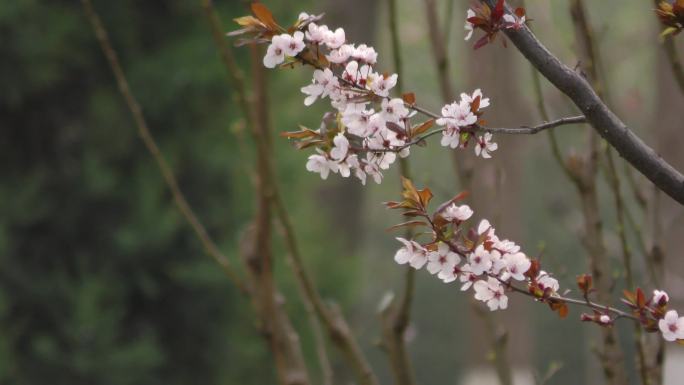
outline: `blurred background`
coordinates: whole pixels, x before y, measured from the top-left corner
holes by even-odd
[[[78,2],[59,0],[0,1],[0,130],[0,384],[276,384],[270,351],[256,330],[253,308],[209,258],[176,208],[155,163],[143,145],[90,26]],[[192,207],[227,257],[238,266],[238,245],[256,210],[253,183],[254,150],[198,0],[103,1],[94,0],[145,116]],[[298,124],[317,128],[325,105],[320,103],[305,109],[299,88],[310,81],[310,70],[269,71],[268,86],[277,176],[309,271],[323,296],[339,303],[383,383],[392,382],[387,360],[378,345],[380,333],[377,309],[382,297],[401,288],[404,270],[391,259],[398,245],[385,229],[401,220],[399,213],[386,211],[380,203],[399,197],[398,167],[387,172],[384,184],[365,186],[333,175],[325,182],[304,168],[309,151],[297,151],[277,132],[297,130]],[[581,310],[574,307],[566,320],[525,298],[511,298],[510,310],[494,314],[491,327],[475,312],[468,295],[421,272],[417,276],[417,290],[408,344],[419,384],[495,384],[491,331],[507,339],[506,352],[518,384],[531,384],[551,371],[551,384],[602,383],[594,351],[600,341],[597,327],[577,321]],[[491,161],[477,161],[469,201],[478,218],[490,218],[500,235],[518,241],[530,256],[540,256],[566,288],[574,288],[575,276],[589,269],[581,238],[583,225],[577,192],[553,158],[545,135],[497,138],[499,149]],[[586,2],[603,60],[604,76],[612,107],[638,134],[676,168],[684,170],[682,98],[658,39],[660,29],[650,0]],[[486,117],[492,127],[540,123],[530,66],[514,48],[495,44],[476,51],[463,38],[463,22],[469,0],[436,1],[440,21],[452,20],[446,38],[451,79],[457,93],[480,88],[493,100]],[[375,45],[382,71],[394,71],[386,0],[310,1],[274,0],[265,2],[283,24],[295,20],[299,12],[326,13],[326,24],[345,27],[349,41]],[[684,299],[684,263],[681,257],[684,209],[664,195],[655,200],[660,208],[655,217],[640,209],[624,181],[625,196],[640,233],[629,231],[638,285],[653,290],[636,234],[662,248],[667,267],[663,286],[676,301]],[[404,89],[416,92],[420,104],[437,111],[443,103],[430,43],[424,1],[398,0],[399,31],[405,70]],[[526,6],[535,30],[546,46],[571,67],[578,62],[568,1],[527,0]],[[417,186],[429,185],[440,202],[461,191],[450,152],[433,140],[430,146],[413,150],[411,166]],[[279,232],[274,233],[275,274],[306,357],[316,369],[315,348]],[[605,177],[597,183],[612,276],[621,277],[621,253],[612,199]],[[568,100],[544,81],[542,87],[552,118],[575,114]],[[668,347],[665,383],[679,385],[684,362],[684,349]],[[577,126],[557,130],[563,153],[583,152],[585,136]],[[226,31],[236,28],[231,19],[249,13],[242,1],[215,1]],[[337,385],[355,381],[340,356],[329,347]],[[627,360],[633,359],[632,327],[627,321],[617,326]],[[654,194],[651,185],[635,172],[635,184],[652,202]],[[249,49],[234,48],[240,66],[249,71]],[[473,162],[472,150],[460,152],[456,161]],[[633,384],[638,383],[632,361],[627,362]],[[614,293],[616,303],[624,284],[618,280]]]

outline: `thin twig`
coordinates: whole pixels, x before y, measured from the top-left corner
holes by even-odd
[[[416,381],[412,363],[407,351],[405,334],[410,322],[411,310],[415,288],[415,270],[407,266],[401,297],[397,301],[393,301],[380,311],[380,320],[382,325],[383,335],[382,342],[389,359],[393,376],[397,385],[414,385]],[[398,27],[397,0],[388,0],[389,22],[390,35],[392,43],[392,50],[394,66],[394,70],[398,77],[396,88],[399,93],[403,93],[403,63],[401,55],[401,46]],[[405,178],[410,178],[409,161],[403,157],[399,159],[400,175]],[[405,235],[410,240],[413,234],[411,229],[407,227]]]
[[[546,48],[527,27],[517,29],[509,28],[503,31],[518,49],[555,87],[568,96],[586,117],[588,121],[601,136],[638,170],[664,192],[680,203],[684,205],[684,176],[677,170],[664,160],[628,128],[606,105],[582,76],[578,73],[565,65]],[[495,6],[496,0],[481,0],[491,7]],[[510,12],[508,6],[506,11]]]
[[[507,128],[497,128],[481,126],[477,124],[463,129],[465,131],[469,130],[474,133],[481,132],[516,135],[533,135],[546,130],[566,125],[585,123],[587,119],[583,116],[576,116],[574,117],[568,117],[560,118],[550,122],[546,122],[538,125],[529,127]],[[416,145],[420,145],[427,139],[433,136],[444,132],[445,128],[438,128],[416,137],[404,145],[393,148],[380,149],[354,148],[360,150],[365,150],[373,152],[399,152],[406,148]]]
[[[94,9],[90,0],[82,0],[86,16],[90,22],[101,48],[106,57],[116,81],[120,92],[124,99],[137,127],[139,135],[148,151],[154,158],[159,168],[163,178],[170,192],[179,211],[191,227],[204,248],[205,252],[219,264],[224,272],[242,293],[247,294],[249,289],[237,274],[229,260],[219,249],[188,203],[180,188],[177,180],[150,131],[139,104],[133,95],[117,55],[111,44],[108,34],[99,16]]]

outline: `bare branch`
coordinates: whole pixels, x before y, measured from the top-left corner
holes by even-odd
[[[119,61],[118,56],[112,46],[107,32],[99,16],[94,9],[90,0],[82,0],[83,7],[103,52],[107,59],[117,83],[120,92],[124,99],[137,127],[139,135],[148,151],[154,158],[157,163],[158,167],[179,211],[191,227],[204,248],[205,252],[219,264],[224,272],[239,289],[243,293],[248,293],[248,288],[237,274],[229,260],[219,249],[188,203],[180,188],[177,180],[152,135],[138,103],[130,90],[129,85]]]
[[[684,176],[664,160],[628,128],[605,104],[582,76],[564,64],[543,46],[536,36],[524,25],[521,29],[505,29],[505,33],[522,54],[557,88],[568,96],[586,117],[595,130],[629,162],[660,189],[681,204],[684,204]],[[495,6],[495,0],[481,0],[491,6]]]

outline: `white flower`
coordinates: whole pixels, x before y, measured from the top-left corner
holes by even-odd
[[[460,258],[456,253],[452,252],[446,243],[440,242],[437,251],[429,252],[427,256],[428,260],[427,269],[433,275],[437,273],[452,274],[455,266],[460,262]]]
[[[356,153],[351,155],[347,156],[345,160],[338,162],[338,167],[340,175],[345,178],[349,177],[351,174],[351,170],[354,169],[357,174],[360,166]],[[365,173],[363,181],[362,179],[362,184],[365,184]]]
[[[490,277],[486,282],[482,280],[478,281],[473,285],[475,292],[475,299],[486,302],[490,310],[493,311],[499,309],[507,309],[508,298],[505,294],[504,288],[497,279]]]
[[[460,130],[458,126],[447,126],[442,133],[443,135],[440,144],[445,147],[457,148],[460,144]]]
[[[313,154],[309,156],[306,166],[306,169],[311,172],[319,173],[323,180],[327,179],[330,171],[334,172],[334,173],[338,171],[338,166],[336,162],[331,161],[324,156],[322,152],[319,151],[319,154]]]
[[[339,86],[338,80],[330,69],[326,68],[323,70],[314,70],[312,84],[311,84],[300,89],[304,94],[308,95],[304,102],[305,106],[309,106],[315,102],[319,97],[324,98],[337,90]]]
[[[263,59],[264,66],[268,68],[273,68],[284,61],[286,56],[293,57],[295,56],[305,48],[305,43],[303,42],[304,34],[300,31],[296,31],[293,35],[285,34],[281,34],[273,37],[266,54]]]
[[[479,245],[474,252],[470,254],[469,258],[470,270],[473,274],[477,275],[481,275],[484,273],[489,271],[492,267],[492,262],[490,254],[485,250],[483,245]]]
[[[275,66],[281,63],[285,60],[285,56],[286,48],[289,43],[291,36],[287,34],[282,34],[273,37],[270,45],[268,46],[266,55],[264,56],[263,61],[264,66],[268,68],[275,68]]]
[[[654,305],[660,306],[664,306],[665,305],[669,302],[669,298],[668,294],[664,291],[656,290],[654,290],[653,295],[653,301]]]
[[[301,12],[298,17],[298,21],[301,22],[306,20],[310,18],[310,16],[309,14],[305,12]]]
[[[383,175],[378,165],[371,161],[372,155],[373,154],[367,153],[367,158],[364,162],[363,171],[368,175],[372,177],[377,184],[380,184],[382,181]]]
[[[365,104],[348,104],[342,115],[341,121],[346,127],[348,132],[359,137],[367,137],[370,133],[368,129],[370,119],[374,114],[374,110],[365,110]]]
[[[394,258],[397,263],[402,264],[408,263],[417,270],[423,267],[427,261],[427,250],[415,241],[411,241],[398,237],[396,239],[405,245],[397,251]]]
[[[462,222],[467,220],[473,215],[473,211],[468,205],[464,205],[458,206],[454,203],[445,209],[441,215],[445,220],[450,221],[455,221]]]
[[[483,96],[481,89],[476,89],[471,96],[465,93],[461,93],[461,101],[463,102],[464,101],[470,106],[474,101],[477,97],[480,97],[479,107],[478,110],[484,108],[488,107],[490,104],[490,99]]]
[[[470,103],[466,100],[461,100],[460,102],[456,102],[443,106],[441,111],[442,117],[436,120],[436,124],[443,126],[449,126],[464,127],[477,123],[477,116],[473,114],[470,107]]]
[[[377,62],[377,53],[373,47],[370,47],[364,44],[362,44],[354,50],[352,57],[362,62],[373,65]]]
[[[355,51],[355,47],[353,45],[345,44],[337,49],[330,52],[326,57],[331,63],[340,64],[345,62],[353,55]]]
[[[404,244],[404,247],[400,248],[395,254],[394,259],[398,264],[405,264],[409,262],[412,256],[413,250],[414,249],[413,242],[397,236],[397,240]]]
[[[372,136],[387,130],[386,125],[386,121],[381,113],[376,113],[369,118],[367,126],[367,132],[366,136]],[[384,148],[384,146],[380,146],[379,148]]]
[[[677,311],[673,310],[667,312],[664,318],[659,321],[659,327],[664,339],[668,341],[674,341],[680,339],[684,339],[684,317],[679,317]]]
[[[476,156],[481,156],[485,159],[491,158],[490,152],[497,150],[499,144],[491,142],[492,137],[492,133],[485,133],[485,135],[479,137],[477,143],[474,148]]]
[[[349,82],[365,87],[368,78],[371,73],[371,68],[367,65],[359,66],[359,62],[355,61],[348,62],[342,75],[343,79]]]
[[[502,279],[506,280],[509,276],[514,279],[520,281],[526,280],[524,274],[528,271],[531,266],[531,261],[522,253],[518,253],[512,254],[506,254],[504,257],[507,273]]]
[[[306,46],[303,40],[304,38],[304,33],[300,31],[296,31],[292,36],[285,34],[283,35],[287,36],[288,41],[285,47],[285,54],[288,56],[293,57],[300,53]]]
[[[505,254],[514,254],[519,252],[520,250],[520,246],[509,240],[505,239],[506,240],[497,240],[494,244],[494,248],[495,248]]]
[[[542,270],[539,274],[537,278],[537,282],[541,289],[544,290],[550,288],[552,292],[556,293],[559,289],[559,285],[558,281],[554,278],[550,276],[546,272]]]
[[[321,44],[325,41],[327,36],[330,31],[326,25],[319,26],[314,23],[310,23],[308,26],[308,30],[305,35],[307,39],[313,43],[317,44]]]
[[[333,139],[334,147],[330,150],[330,155],[332,159],[339,161],[343,160],[346,156],[348,152],[349,147],[349,143],[348,139],[344,135],[344,134],[340,132]]]
[[[334,31],[327,31],[325,35],[325,44],[331,49],[338,49],[344,44],[346,39],[345,32],[342,28],[338,28]]]
[[[393,152],[385,151],[379,152],[369,152],[370,157],[368,157],[369,162],[371,162],[381,169],[385,170],[389,169],[392,164],[396,161],[397,154]]]
[[[484,235],[482,234],[490,235],[494,235],[494,229],[491,225],[489,221],[485,219],[483,219],[478,226],[478,235]]]
[[[469,264],[465,264],[464,266],[463,264],[463,272],[459,275],[459,279],[462,284],[461,289],[461,291],[465,291],[469,289],[473,284],[473,283],[477,282],[477,276],[474,274],[468,271],[470,268]]]
[[[506,262],[498,250],[492,250],[489,254],[492,262],[492,266],[490,270],[491,274],[498,275],[504,270],[507,266]]]
[[[408,115],[410,111],[406,108],[404,103],[401,98],[395,98],[390,100],[386,99],[383,99],[382,104],[382,111],[381,113],[384,119],[388,122],[392,122],[396,123],[400,122],[403,117]]]
[[[611,323],[612,320],[611,319],[609,315],[604,315],[606,314],[599,316],[598,322],[603,325],[607,325]]]
[[[397,85],[398,74],[393,74],[387,77],[380,75],[373,78],[374,79],[370,85],[372,90],[375,94],[383,97],[387,97],[389,95],[389,91]]]
[[[464,28],[466,32],[465,41],[466,39],[466,41],[470,39],[473,33],[474,25],[468,21],[466,20],[477,15],[475,13],[472,9],[468,9]]]

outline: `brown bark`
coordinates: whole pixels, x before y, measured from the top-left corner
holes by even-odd
[[[578,73],[565,65],[545,48],[527,26],[519,29],[507,29],[503,31],[529,62],[559,90],[568,96],[587,118],[596,131],[624,158],[660,189],[680,204],[684,204],[684,176],[663,159],[628,128],[613,111],[608,108],[585,79]],[[491,6],[495,6],[495,0],[480,0]]]

